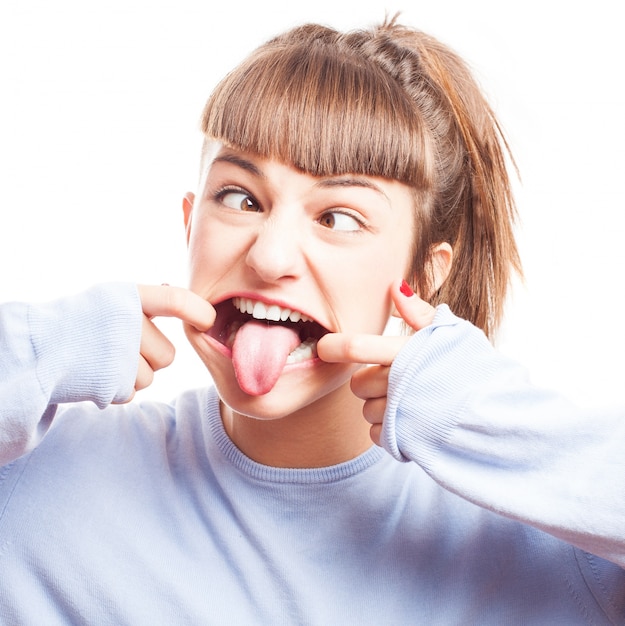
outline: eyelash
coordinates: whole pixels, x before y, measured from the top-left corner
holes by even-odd
[[[249,198],[260,206],[260,204],[252,194],[251,194],[245,189],[241,187],[228,185],[217,189],[213,194],[214,201],[221,202],[226,195],[230,193],[238,193],[249,197]]]
[[[218,189],[213,194],[214,201],[221,202],[226,195],[230,193],[239,193],[247,196],[260,207],[260,204],[252,194],[242,187],[228,185]],[[369,230],[369,225],[363,218],[354,212],[347,210],[330,209],[322,212],[318,219],[319,222],[325,216],[329,214],[339,214],[344,215],[353,219],[358,223],[362,230]],[[354,235],[362,231],[352,231]]]
[[[329,214],[338,214],[347,216],[356,221],[363,230],[368,230],[368,224],[364,220],[364,219],[357,214],[348,210],[330,209],[322,212],[319,221],[325,216]],[[354,234],[357,232],[353,230]]]

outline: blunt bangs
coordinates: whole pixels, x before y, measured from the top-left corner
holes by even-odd
[[[419,191],[430,190],[433,170],[428,143],[428,136],[418,110],[397,82],[372,61],[345,50],[338,37],[331,41],[319,39],[283,42],[276,40],[263,46],[224,79],[213,92],[203,112],[201,126],[207,140],[218,140],[232,147],[286,163],[314,176],[330,176],[350,173],[381,177],[402,182]]]

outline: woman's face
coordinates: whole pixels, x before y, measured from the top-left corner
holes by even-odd
[[[340,390],[349,392],[349,380],[358,365],[324,363],[316,355],[316,340],[325,333],[383,333],[392,308],[390,293],[391,282],[406,276],[414,235],[414,206],[410,188],[400,183],[361,175],[313,177],[284,164],[214,144],[206,158],[205,172],[197,199],[189,194],[184,202],[190,261],[190,288],[214,305],[218,313],[214,328],[203,334],[189,327],[185,329],[190,342],[207,367],[224,402],[238,413],[261,418],[277,418],[299,411]]]

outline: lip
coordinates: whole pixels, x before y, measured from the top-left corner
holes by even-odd
[[[267,320],[267,323],[298,326],[300,330],[302,341],[311,337],[318,340],[322,336],[333,331],[319,321],[317,317],[305,310],[291,304],[287,300],[267,298],[251,292],[236,292],[225,295],[212,303],[217,313],[214,325],[204,335],[214,343],[220,352],[226,356],[232,356],[230,347],[232,339],[231,334],[235,323],[240,324],[255,319],[251,314],[242,312],[234,304],[234,299],[239,298],[261,303],[267,308],[275,306],[299,313],[305,321],[292,321],[288,320],[274,321]]]
[[[211,303],[215,307],[221,305],[225,302],[233,300],[235,298],[244,298],[263,303],[267,307],[275,305],[281,308],[288,309],[298,312],[323,328],[328,332],[336,332],[312,313],[286,300],[271,298],[266,297],[253,292],[234,292],[226,295]]]

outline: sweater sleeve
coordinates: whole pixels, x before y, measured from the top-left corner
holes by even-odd
[[[141,305],[135,285],[111,284],[95,287],[82,294],[43,304],[10,303],[0,306],[0,467],[35,447],[50,426],[58,404],[89,400],[101,408],[114,401],[122,401],[131,396],[137,371],[141,328]]]
[[[431,326],[416,333],[397,357],[390,370],[387,406],[381,443],[398,460],[416,462],[441,486],[480,506],[538,528],[596,555],[625,567],[625,411],[598,411],[582,410],[556,393],[532,385],[524,368],[495,350],[481,332],[469,323],[454,316],[446,306],[440,306]]]

